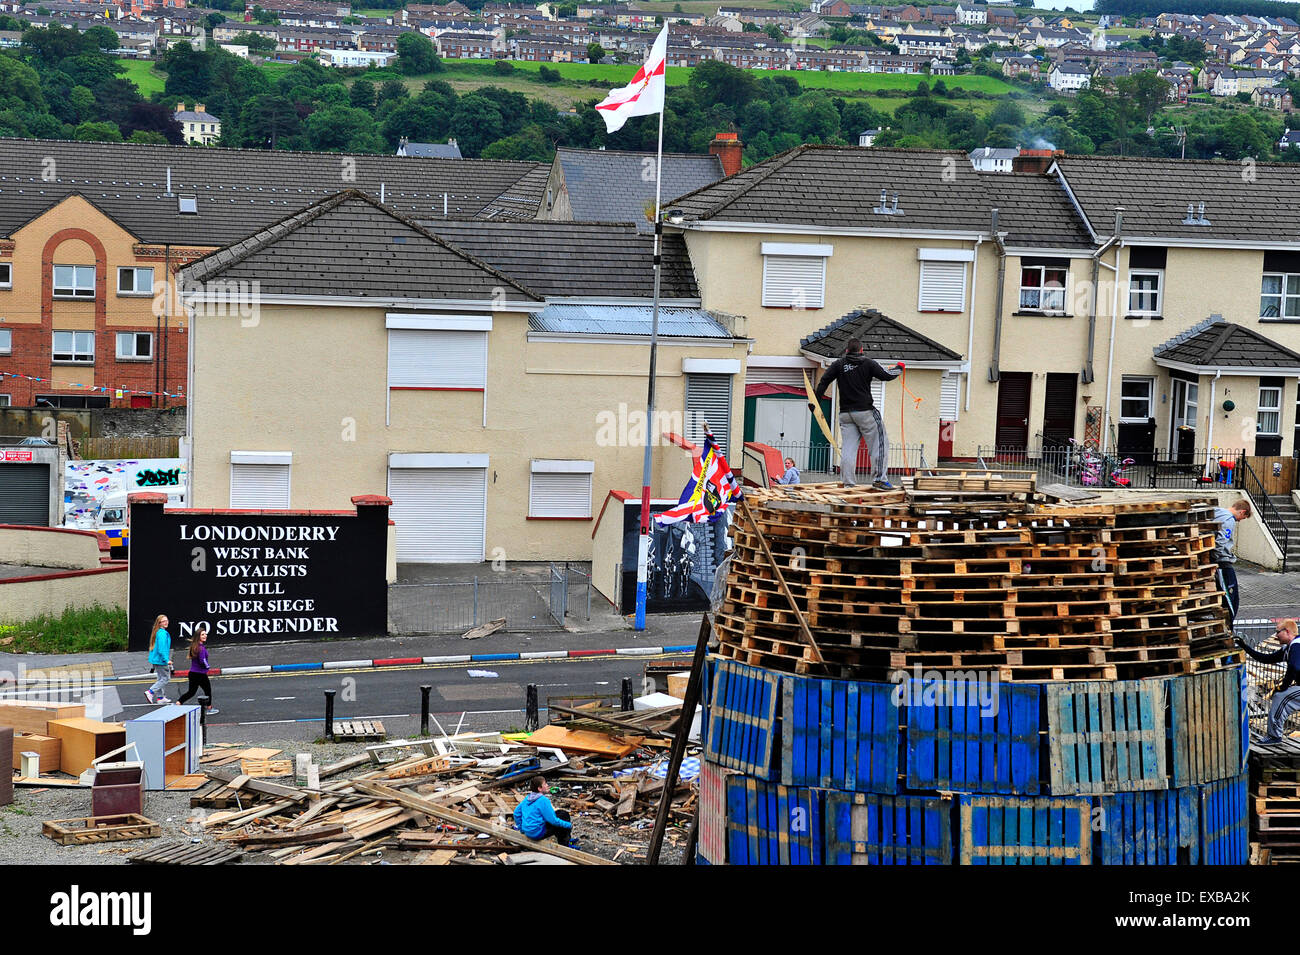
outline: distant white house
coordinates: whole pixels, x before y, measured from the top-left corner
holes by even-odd
[[[1277,144],[1279,149],[1288,149],[1292,147],[1300,148],[1300,130],[1287,130],[1283,135]]]
[[[322,61],[325,65],[335,67],[368,67],[372,64],[380,68],[389,66],[397,57],[396,51],[374,51],[350,49],[320,49],[319,54]]]
[[[1056,91],[1069,93],[1088,88],[1090,84],[1090,71],[1086,66],[1078,64],[1058,64],[1050,70],[1048,82],[1049,86]]]
[[[1013,168],[1013,162],[1020,152],[1019,148],[996,148],[985,146],[971,151],[968,156],[974,168],[978,172],[1009,173]]]
[[[873,146],[875,141],[884,130],[881,128],[875,128],[862,131],[859,135],[859,147],[869,147]]]
[[[972,4],[959,4],[955,9],[960,22],[965,25],[983,25],[987,23],[987,6]]]
[[[203,103],[196,104],[193,110],[187,110],[185,102],[179,102],[174,112],[174,118],[181,126],[186,144],[210,145],[221,138],[221,120],[217,117],[207,112]]]

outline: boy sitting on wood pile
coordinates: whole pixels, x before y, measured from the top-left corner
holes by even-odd
[[[539,841],[553,835],[560,845],[569,847],[572,828],[569,811],[565,810],[555,810],[547,794],[549,785],[543,775],[534,775],[527,783],[528,794],[520,801],[514,812],[515,827],[531,839]]]

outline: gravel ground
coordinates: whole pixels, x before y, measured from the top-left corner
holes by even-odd
[[[190,792],[145,792],[144,814],[163,826],[161,838],[85,846],[61,846],[40,834],[45,820],[82,818],[90,815],[90,792],[86,789],[68,789],[15,787],[15,803],[0,809],[0,865],[126,865],[126,856],[166,841],[198,839],[217,844],[198,824],[206,810],[189,808]],[[615,826],[601,813],[577,815],[578,849],[632,865],[644,858],[652,820],[634,820],[626,825]],[[326,764],[363,751],[366,743],[344,744],[309,743],[269,739],[248,740],[242,736],[225,740],[285,750],[281,758],[292,758],[295,753],[311,753],[318,764]],[[665,864],[679,864],[686,838],[685,829],[669,828],[661,857]],[[418,852],[386,849],[381,856],[358,857],[346,864],[413,863]],[[268,854],[248,851],[239,864],[271,864]],[[554,799],[558,809],[566,806],[562,793]],[[212,742],[222,742],[220,730],[214,728]]]

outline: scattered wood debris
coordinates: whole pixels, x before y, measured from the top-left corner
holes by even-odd
[[[505,739],[500,733],[473,733],[372,746],[364,753],[319,768],[320,785],[312,788],[251,773],[279,752],[211,747],[204,769],[211,783],[191,798],[191,806],[202,810],[192,820],[212,840],[235,851],[266,853],[279,865],[375,864],[394,861],[426,865],[491,864],[597,864],[629,863],[645,858],[646,840],[666,781],[653,775],[667,763],[662,747],[679,720],[678,706],[624,714],[597,706],[581,710],[582,717],[556,713],[567,725],[549,725],[525,740]],[[527,781],[539,773],[551,781],[551,802],[574,818],[577,843],[569,848],[551,840],[533,841],[515,828],[513,817]],[[690,782],[679,781],[672,789],[671,840],[684,839],[698,799]],[[208,858],[181,844],[176,861],[184,863]],[[284,776],[294,776],[287,759]],[[625,723],[647,736],[634,736]],[[131,861],[167,861],[133,857]]]

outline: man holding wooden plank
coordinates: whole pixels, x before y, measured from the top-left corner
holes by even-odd
[[[890,381],[896,379],[905,365],[901,362],[896,363],[889,372],[873,359],[865,357],[860,340],[849,339],[844,356],[836,361],[823,373],[815,388],[815,399],[822,400],[831,382],[837,382],[839,390],[839,421],[842,433],[841,458],[841,482],[847,487],[856,486],[856,461],[860,439],[866,441],[871,461],[871,477],[873,488],[891,491],[894,487],[887,479],[888,457],[888,436],[879,410],[875,408],[871,390],[872,380]],[[810,409],[817,410],[816,402],[810,402]]]

